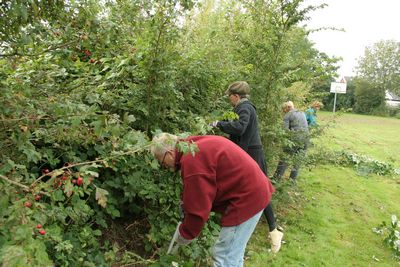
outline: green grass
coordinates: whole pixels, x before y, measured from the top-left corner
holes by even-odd
[[[328,165],[324,165],[311,170],[303,169],[300,174],[297,186],[292,186],[284,183],[277,186],[277,193],[274,198],[273,202],[278,218],[278,222],[284,229],[284,243],[280,252],[275,255],[269,252],[269,243],[267,237],[268,228],[264,219],[260,222],[247,247],[245,266],[380,266],[400,266],[400,262],[393,258],[390,248],[383,243],[383,237],[374,233],[372,229],[384,221],[389,222],[392,214],[400,215],[400,177],[381,177],[374,175],[364,177],[357,175],[354,169]],[[320,146],[324,144],[331,149],[342,150],[344,147],[354,152],[370,156],[381,161],[387,161],[392,157],[399,167],[400,142],[395,137],[395,132],[400,130],[400,120],[356,115],[345,114],[338,119],[337,127],[328,129],[328,135],[318,140]],[[330,120],[331,114],[325,113],[319,116],[321,123]]]
[[[400,167],[400,119],[352,114],[344,114],[334,117],[333,113],[325,112],[320,112],[318,118],[320,125],[325,125],[329,122],[335,119],[335,123],[326,132],[323,137],[316,140],[316,144],[321,145],[329,149],[338,150],[345,149],[356,153],[370,156],[377,160],[389,163],[393,163],[396,167]]]

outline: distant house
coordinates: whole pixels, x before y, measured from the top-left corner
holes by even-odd
[[[390,92],[387,90],[386,89],[385,96],[385,100],[388,107],[397,108],[395,107],[400,107],[400,97],[391,92]]]

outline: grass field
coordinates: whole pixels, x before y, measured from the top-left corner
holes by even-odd
[[[317,142],[317,144],[322,145],[328,149],[339,150],[343,149],[370,156],[378,160],[393,164],[400,168],[400,119],[352,114],[343,114],[335,116],[331,113],[325,112],[320,112],[318,119],[319,119],[321,126],[335,120],[335,122]]]
[[[278,223],[284,228],[285,236],[281,251],[275,255],[269,252],[269,244],[267,240],[267,226],[264,219],[259,224],[248,245],[247,252],[246,266],[400,266],[400,262],[394,259],[390,250],[383,242],[383,237],[374,233],[371,229],[377,226],[383,221],[389,222],[392,214],[400,215],[400,177],[381,177],[374,175],[366,177],[357,175],[354,169],[328,165],[323,165],[310,170],[303,168],[296,187],[286,183],[277,185],[278,193],[273,202],[278,218]],[[361,154],[370,156],[381,161],[391,161],[399,168],[400,139],[396,133],[400,133],[400,120],[395,119],[345,114],[336,119],[336,126],[329,128],[325,136],[314,141],[330,149],[337,150],[345,149]],[[324,113],[319,116],[321,124],[331,121],[332,113]]]

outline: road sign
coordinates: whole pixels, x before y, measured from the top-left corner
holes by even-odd
[[[342,79],[341,78],[340,82],[332,82],[331,84],[330,91],[331,93],[335,93],[334,100],[333,112],[335,113],[336,107],[336,102],[337,94],[340,93],[345,94],[346,92],[346,88],[347,84],[345,79],[343,76]]]
[[[344,82],[333,82],[331,83],[330,92],[333,93],[344,93],[345,95],[346,91],[346,85],[348,85]]]

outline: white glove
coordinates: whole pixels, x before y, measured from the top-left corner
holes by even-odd
[[[178,235],[176,240],[177,244],[182,245],[186,245],[193,241],[193,239],[191,240],[186,239],[181,235],[179,229],[178,231]]]
[[[176,254],[180,246],[189,244],[192,240],[185,239],[185,238],[181,236],[179,229],[181,224],[181,222],[179,222],[177,226],[173,237],[169,245],[169,247],[167,253],[168,254]]]
[[[219,121],[212,121],[214,122],[210,123],[210,126],[215,127],[217,127]]]

